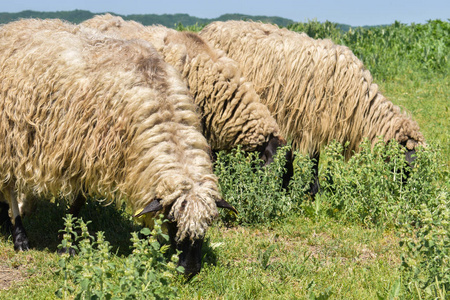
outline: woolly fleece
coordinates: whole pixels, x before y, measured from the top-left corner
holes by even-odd
[[[370,73],[348,47],[334,44],[331,40],[315,40],[302,33],[296,33],[287,29],[280,29],[275,25],[241,21],[213,22],[200,31],[201,36],[215,47],[226,52],[228,56],[240,62],[243,75],[253,82],[262,102],[266,104],[279,124],[282,135],[292,140],[293,148],[314,156],[320,152],[320,148],[334,140],[343,143],[350,142],[344,154],[348,159],[356,151],[363,138],[367,138],[374,144],[379,136],[384,136],[385,142],[394,139],[411,150],[425,143],[417,123],[381,94]]]
[[[231,149],[239,145],[246,151],[255,151],[257,147],[268,141],[271,136],[279,137],[279,127],[266,106],[262,104],[252,84],[246,79],[241,76],[239,65],[236,61],[226,57],[223,52],[212,48],[196,33],[186,32],[181,32],[161,26],[145,26],[133,21],[125,21],[120,17],[108,14],[96,16],[82,23],[83,25],[94,28],[111,35],[130,39],[143,39],[153,44],[166,61],[176,68],[181,73],[202,113],[203,132],[214,151]]]
[[[209,146],[199,130],[200,122],[188,90],[175,69],[165,63],[153,47],[147,42],[135,40],[126,41],[106,37],[92,29],[73,25],[57,20],[43,20],[29,19],[10,23],[0,28],[0,152],[0,191],[5,191],[12,186],[20,193],[27,195],[60,196],[71,199],[79,193],[84,193],[111,201],[125,199],[135,212],[155,199],[160,199],[166,215],[175,219],[178,225],[177,240],[202,238],[209,224],[218,214],[215,201],[220,199],[216,178],[213,174]]]

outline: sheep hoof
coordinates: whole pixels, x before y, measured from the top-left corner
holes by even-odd
[[[15,223],[13,231],[13,235],[14,247],[15,251],[24,251],[29,250],[29,243],[27,235],[24,227],[22,223],[20,215],[15,218]]]
[[[60,255],[68,253],[71,256],[75,256],[76,254],[76,250],[74,248],[70,247],[68,248],[64,247],[64,248],[59,249],[58,248],[57,253]]]
[[[18,232],[14,237],[14,247],[15,251],[26,251],[30,249],[29,244],[29,242],[27,236],[25,232]]]

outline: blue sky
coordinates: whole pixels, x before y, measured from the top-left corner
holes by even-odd
[[[177,0],[173,1],[156,0],[79,0],[75,1],[55,0],[0,0],[0,12],[19,12],[23,10],[52,11],[58,11],[80,9],[96,12],[112,12],[125,15],[130,14],[144,14],[148,13],[161,14],[186,13],[192,16],[207,18],[214,18],[226,13],[239,13],[251,15],[261,15],[285,17],[297,21],[306,21],[310,19],[316,19],[321,22],[328,20],[334,22],[356,26],[390,24],[397,20],[403,23],[424,23],[430,19],[448,20],[450,16],[450,0],[390,0],[364,1],[346,0],[342,1],[336,0],[311,0],[307,1],[279,0],[272,1],[264,0],[224,0],[220,1],[194,0]]]

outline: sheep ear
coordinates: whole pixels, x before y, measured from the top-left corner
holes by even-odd
[[[238,214],[238,211],[231,205],[223,199],[219,200],[221,201],[216,201],[216,203],[217,207],[222,208],[230,209],[231,210],[237,214]]]
[[[142,211],[135,215],[134,216],[134,217],[138,217],[142,215],[147,213],[161,210],[163,208],[161,204],[160,203],[160,199],[155,199],[147,205]]]

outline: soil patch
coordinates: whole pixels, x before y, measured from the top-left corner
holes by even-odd
[[[7,290],[14,282],[23,281],[26,277],[22,276],[21,272],[19,269],[11,268],[7,266],[3,265],[0,264],[0,290]]]

